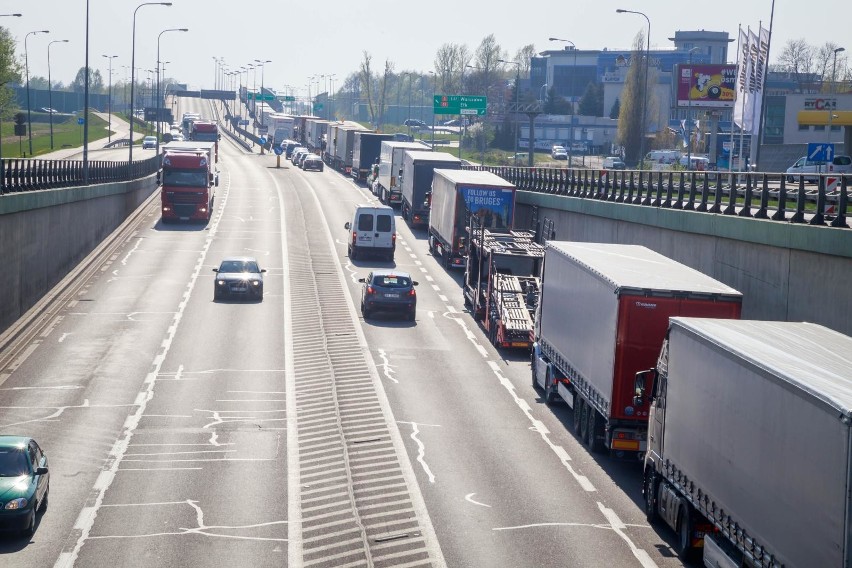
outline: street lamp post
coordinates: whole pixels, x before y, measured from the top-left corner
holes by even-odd
[[[645,136],[647,104],[648,100],[648,79],[650,60],[650,39],[651,27],[650,20],[647,15],[641,12],[637,11],[622,9],[616,9],[616,13],[630,13],[640,15],[645,18],[648,26],[646,46],[645,68],[644,79],[643,101],[642,106],[640,132],[640,169],[644,169],[644,140]]]
[[[189,31],[188,28],[171,28],[160,31],[157,38],[156,77],[156,99],[155,103],[156,113],[156,153],[159,157],[159,144],[160,140],[161,120],[160,111],[161,107],[160,90],[160,67],[161,63],[160,58],[160,40],[163,34],[170,32],[185,32]]]
[[[263,100],[264,80],[264,72],[265,64],[271,62],[271,60],[263,60],[256,59],[254,60],[261,69],[261,100]],[[264,125],[263,121],[261,116],[261,125]]]
[[[30,157],[32,157],[33,151],[32,147],[31,116],[30,91],[28,69],[28,57],[27,40],[30,35],[41,33],[49,33],[48,29],[47,30],[34,31],[28,32],[25,36],[25,59],[26,81],[27,103],[28,126],[29,150]]]
[[[52,151],[54,148],[53,125],[52,87],[51,78],[50,51],[50,46],[55,43],[66,43],[70,40],[65,39],[63,40],[55,40],[48,43],[47,50],[48,80],[49,101],[48,102],[49,111],[50,137],[50,147]]]
[[[835,96],[836,90],[836,62],[838,53],[845,51],[845,47],[839,47],[833,50],[833,64],[832,75],[831,94]],[[828,127],[828,138],[827,142],[831,143],[832,121],[836,108],[829,108]],[[832,106],[836,107],[836,99],[832,97]]]
[[[129,139],[129,148],[128,161],[132,166],[133,158],[133,131],[135,112],[134,100],[135,82],[135,42],[136,20],[136,14],[141,7],[148,5],[156,5],[171,6],[172,2],[145,2],[136,7],[133,14],[132,35],[131,77],[130,96],[130,114],[129,118],[130,122]]]
[[[102,57],[109,59],[108,82],[108,142],[111,142],[111,109],[112,97],[111,84],[112,64],[112,60],[119,56],[115,55],[108,55],[102,54]]]
[[[539,103],[543,106],[546,99],[546,90],[548,86],[545,82],[540,88],[539,91]]]
[[[573,99],[575,95],[575,84],[577,57],[577,48],[573,41],[559,38],[551,37],[549,41],[559,41],[567,43],[572,46],[573,56],[573,60],[571,76],[571,106],[572,108],[568,149],[568,166],[571,167],[573,158],[574,134],[574,129],[576,116],[576,112]]]
[[[701,48],[698,47],[694,47],[688,51],[688,61],[690,69],[690,75],[689,90],[687,96],[688,105],[687,118],[687,153],[688,157],[687,164],[687,168],[691,170],[692,168],[691,156],[692,140],[692,125],[691,102],[692,96],[691,92],[692,88],[692,78],[693,74],[692,67],[692,54]]]
[[[514,155],[513,157],[515,166],[517,166],[518,160],[518,117],[517,119],[518,112],[520,81],[520,62],[498,59],[498,62],[515,65],[516,67],[515,96],[515,117],[514,124],[515,122],[514,143]],[[529,150],[530,154],[529,155],[531,159],[533,150],[530,146]]]

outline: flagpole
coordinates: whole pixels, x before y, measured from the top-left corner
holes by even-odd
[[[767,89],[763,88],[761,96],[761,111],[759,119],[758,136],[758,142],[755,154],[755,164],[759,164],[760,154],[760,148],[766,109],[765,102],[766,93]],[[771,11],[766,52],[766,62],[767,66],[766,75],[768,75],[769,55],[770,51],[774,17],[775,0],[772,0],[771,5]]]
[[[740,99],[742,96],[742,85],[740,85],[740,89],[737,93],[737,100],[735,100],[731,118],[730,138],[729,157],[729,173],[733,172],[734,133],[734,128],[736,121],[736,107],[741,103]],[[741,24],[738,24],[737,49],[737,80],[739,83],[741,70],[740,67],[742,62],[740,41],[742,33],[741,28]]]
[[[758,110],[758,106],[753,103],[752,108],[751,133],[749,157],[756,158],[756,147],[759,146],[759,130],[760,126],[756,117]],[[760,36],[760,31],[762,29],[762,21],[760,19],[757,37],[757,49],[756,61],[757,69],[755,73],[755,90],[760,89],[761,103],[763,94],[762,83],[763,74],[762,70]]]
[[[741,120],[741,128],[739,138],[739,159],[737,171],[742,172],[744,146],[744,136],[746,121],[747,102],[751,102],[751,97],[749,92],[751,87],[751,74],[752,70],[749,68],[751,64],[751,37],[750,26],[747,26],[746,37],[746,43],[743,49],[743,53],[747,61],[746,68],[746,76],[743,93],[743,100]]]

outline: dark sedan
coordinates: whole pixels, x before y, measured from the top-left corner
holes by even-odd
[[[263,274],[267,270],[260,268],[256,259],[251,257],[231,257],[223,260],[218,268],[212,270],[217,273],[214,284],[214,301],[230,298],[253,299],[260,301],[263,299]]]
[[[35,530],[37,514],[47,509],[49,489],[48,459],[38,445],[32,438],[16,436],[0,436],[0,530],[19,532],[31,537]]]
[[[368,318],[376,311],[403,312],[409,321],[414,321],[416,313],[416,293],[414,288],[419,283],[412,280],[408,273],[389,269],[373,270],[366,278],[360,278],[359,282],[363,283],[361,301],[361,310],[364,318]]]

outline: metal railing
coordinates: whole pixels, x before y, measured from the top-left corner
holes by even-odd
[[[847,228],[848,190],[852,175],[825,174],[791,175],[779,173],[737,173],[680,171],[595,170],[568,168],[537,168],[502,166],[482,166],[470,165],[463,168],[489,171],[516,185],[519,190],[571,197],[662,208],[678,209],[793,223],[820,225]]]
[[[0,195],[12,193],[80,186],[85,186],[83,160],[3,159],[0,163]],[[159,155],[145,160],[131,162],[125,161],[89,161],[88,178],[88,185],[116,182],[132,181],[156,173],[159,167]]]

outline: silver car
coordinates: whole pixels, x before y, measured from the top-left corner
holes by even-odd
[[[212,270],[217,273],[214,283],[214,301],[231,298],[252,299],[262,302],[263,296],[263,274],[267,270],[260,268],[256,259],[252,257],[229,257],[222,260],[219,267]]]

